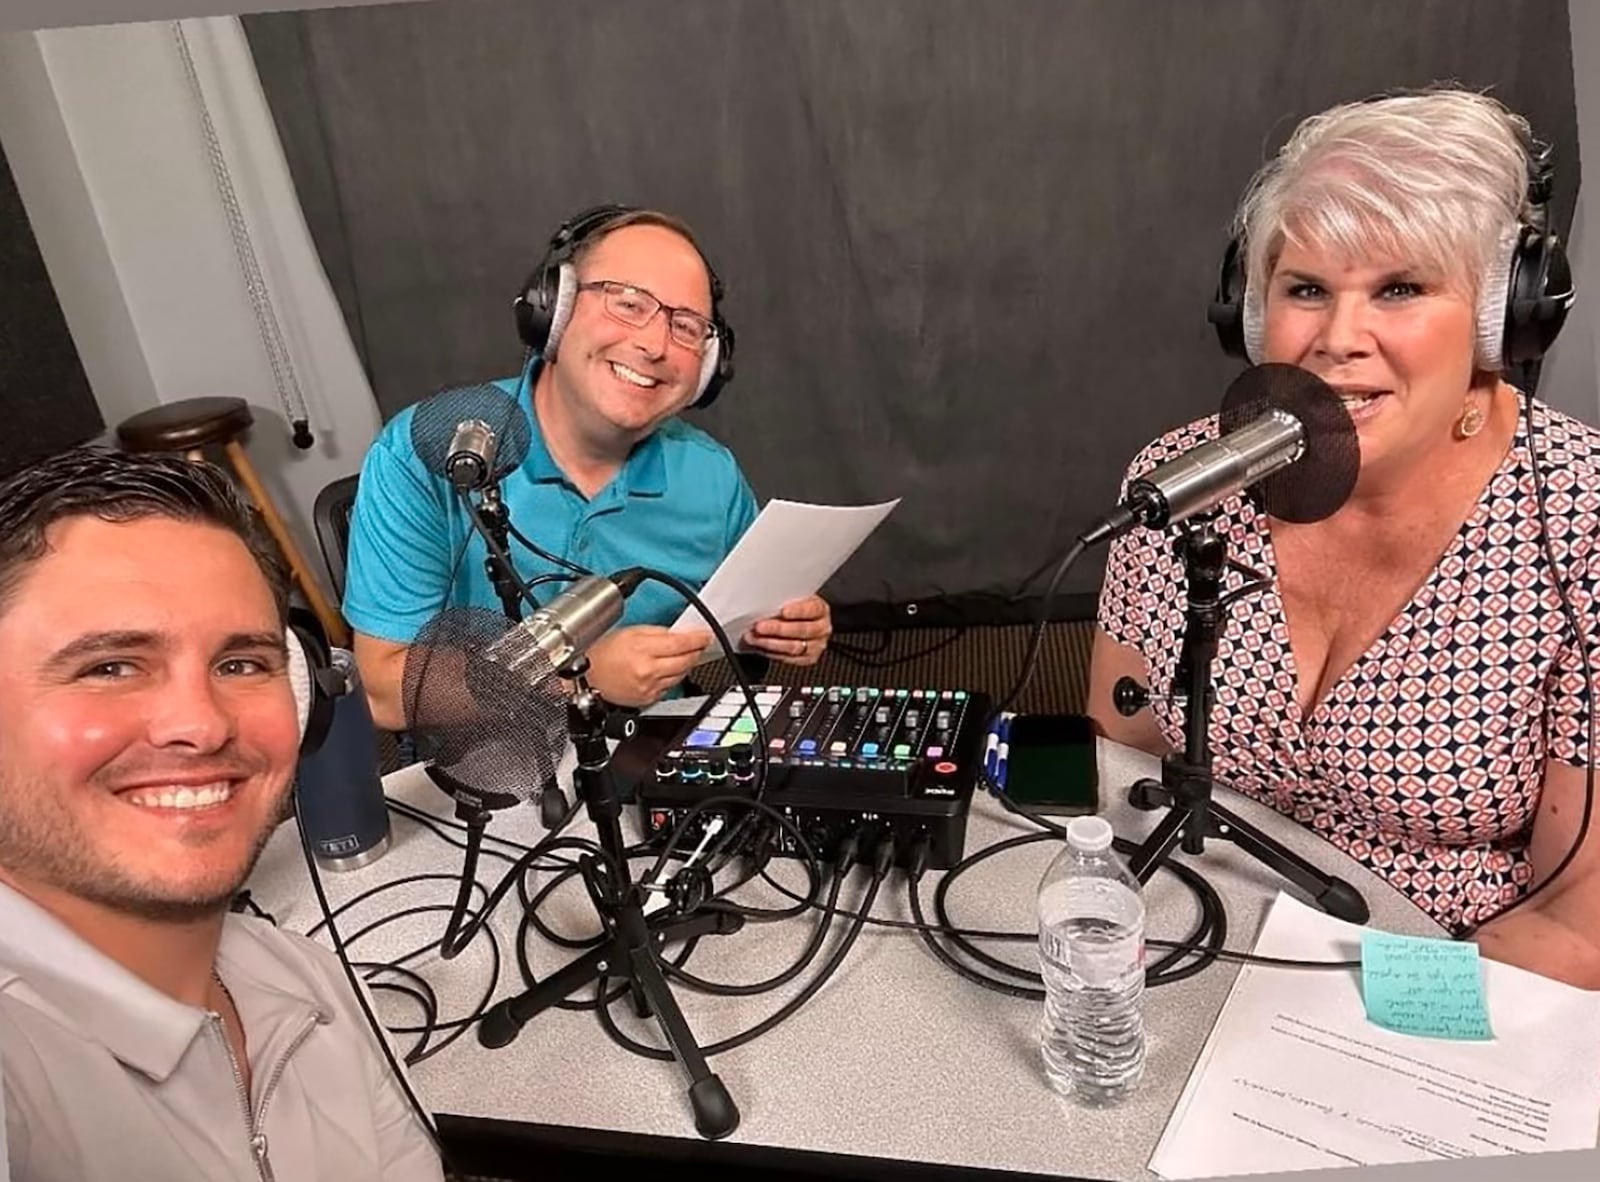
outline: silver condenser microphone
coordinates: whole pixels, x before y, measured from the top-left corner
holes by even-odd
[[[612,576],[588,575],[576,581],[573,586],[484,648],[484,658],[524,678],[533,686],[543,681],[552,669],[559,672],[595,643],[621,618],[625,598],[643,581],[644,573],[638,568],[628,568]]]
[[[1259,497],[1267,513],[1287,521],[1312,522],[1331,516],[1348,498],[1359,471],[1359,445],[1355,427],[1333,390],[1317,377],[1294,366],[1270,362],[1247,369],[1228,390],[1220,417],[1221,434],[1129,481],[1122,502],[1080,537],[1086,546],[1117,538],[1139,525],[1160,530],[1215,508],[1242,491]],[[1294,473],[1277,475],[1294,464]]]
[[[1299,460],[1305,454],[1306,432],[1301,421],[1287,410],[1272,407],[1258,418],[1228,435],[1200,445],[1130,483],[1126,500],[1144,526],[1161,529],[1215,506],[1281,468]]]
[[[487,484],[495,470],[495,462],[498,451],[498,437],[493,428],[482,419],[472,418],[458,423],[452,436],[445,462],[445,475],[457,489],[464,491],[476,490]]]

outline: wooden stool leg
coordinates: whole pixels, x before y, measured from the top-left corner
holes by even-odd
[[[266,525],[284,556],[291,573],[321,624],[333,647],[348,648],[350,644],[349,630],[339,611],[333,607],[307,565],[304,558],[276,509],[242,445],[236,440],[230,440],[223,445],[227,457],[250,498],[262,515]]]

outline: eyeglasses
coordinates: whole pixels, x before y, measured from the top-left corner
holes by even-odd
[[[578,291],[598,290],[602,293],[605,311],[618,321],[631,327],[642,328],[648,325],[660,311],[667,314],[669,335],[678,344],[697,353],[703,352],[711,340],[717,336],[717,328],[708,318],[688,308],[668,306],[644,289],[617,281],[593,281],[579,284]]]

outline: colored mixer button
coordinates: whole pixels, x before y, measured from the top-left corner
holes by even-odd
[[[829,753],[836,756],[844,754],[848,749],[848,744],[843,741],[835,741],[830,744]]]
[[[686,747],[709,747],[717,744],[720,732],[710,730],[698,729],[691,733],[685,742]]]
[[[859,754],[864,758],[872,759],[876,757],[879,751],[879,744],[872,742],[866,742],[861,745]]]
[[[755,733],[756,723],[749,715],[745,714],[734,720],[730,728],[731,732],[747,735]]]
[[[938,759],[943,756],[944,750],[942,746],[931,746],[926,749],[925,756],[931,759]]]
[[[735,731],[731,731],[722,736],[720,746],[725,748],[748,743],[750,739],[748,735]]]
[[[797,746],[798,752],[803,755],[809,755],[815,752],[818,743],[813,739],[802,739]]]
[[[946,760],[935,764],[933,769],[936,774],[943,775],[953,775],[957,770],[957,765],[953,762]]]
[[[911,749],[909,744],[900,743],[894,746],[892,754],[897,758],[905,759],[910,756]]]

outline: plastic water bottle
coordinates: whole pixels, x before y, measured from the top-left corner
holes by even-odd
[[[1144,905],[1139,882],[1112,849],[1112,829],[1105,819],[1089,815],[1068,822],[1066,846],[1042,877],[1038,899],[1040,956],[1047,997],[1041,1050],[1048,1081],[1058,1092],[1090,1105],[1107,1105],[1121,1100],[1136,1088],[1143,1074],[1145,1046],[1142,1012],[1144,981]]]

